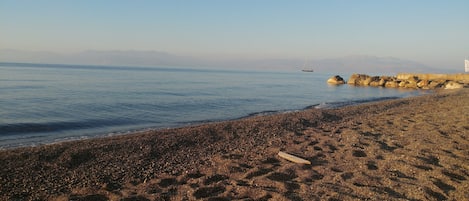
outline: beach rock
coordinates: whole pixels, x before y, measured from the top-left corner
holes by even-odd
[[[418,77],[412,76],[411,76],[406,79],[400,80],[403,82],[399,83],[399,87],[409,88],[416,89],[417,87]]]
[[[421,80],[417,83],[417,87],[422,88],[428,88],[429,82],[430,84],[429,80]]]
[[[429,84],[428,86],[430,90],[431,89],[440,88],[444,86],[446,82],[446,80],[432,80]]]
[[[417,82],[411,81],[410,82],[406,82],[404,87],[406,88],[417,89],[418,87],[417,86]]]
[[[387,81],[388,82],[392,82],[396,80],[395,79],[394,77],[386,76],[381,76],[379,82],[379,84],[377,85],[382,86],[386,86]]]
[[[332,77],[327,80],[327,83],[332,84],[338,85],[341,84],[345,84],[345,80],[340,76],[338,75],[336,75]]]
[[[351,85],[362,86],[368,86],[366,85],[365,84],[365,80],[366,80],[371,76],[369,76],[365,74],[353,74],[350,78],[347,83]]]
[[[380,86],[385,86],[385,85],[387,81],[386,79],[382,78],[380,78],[380,80],[378,84]]]
[[[372,81],[372,77],[367,77],[365,80],[361,81],[360,85],[364,86],[368,86]]]
[[[352,74],[349,79],[348,78],[347,84],[351,85],[355,85],[358,78],[359,78],[359,74]]]
[[[399,87],[399,82],[397,81],[389,81],[385,83],[385,87],[391,88],[395,88]]]
[[[376,87],[381,85],[379,85],[380,79],[380,77],[378,76],[373,76],[368,78],[367,78],[364,83],[365,86],[372,86]]]
[[[371,81],[371,77],[368,75],[361,75],[358,83],[359,86],[368,86]]]
[[[401,87],[405,87],[407,82],[406,81],[402,81],[400,82],[399,82],[398,86]]]
[[[446,89],[457,89],[464,88],[464,85],[460,83],[454,81],[450,81],[446,83],[445,88]]]
[[[379,81],[373,81],[369,83],[369,86],[378,87],[383,85],[380,85]]]

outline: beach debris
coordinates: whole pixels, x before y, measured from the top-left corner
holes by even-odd
[[[279,151],[278,156],[285,159],[295,163],[304,164],[311,164],[311,162],[302,158],[289,154],[285,152]]]

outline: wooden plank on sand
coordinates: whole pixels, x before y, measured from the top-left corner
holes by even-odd
[[[296,156],[280,151],[279,150],[278,156],[280,156],[280,157],[290,161],[293,162],[301,164],[311,164],[311,162],[302,158],[300,158]]]

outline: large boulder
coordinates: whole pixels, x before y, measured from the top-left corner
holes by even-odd
[[[365,85],[363,86],[372,86],[376,87],[379,86],[380,77],[378,76],[372,76],[370,77],[369,77],[365,80],[363,84]]]
[[[417,83],[417,87],[424,89],[429,89],[429,82],[430,84],[429,80],[421,80]]]
[[[336,75],[332,77],[327,80],[327,83],[332,84],[338,85],[343,84],[345,84],[345,80],[340,76],[338,75]]]
[[[447,80],[433,80],[429,83],[428,88],[430,89],[441,88],[445,85],[446,81]]]
[[[368,75],[364,75],[366,74],[362,75],[358,78],[360,78],[358,84],[360,86],[368,86],[371,81],[371,77]]]
[[[417,86],[417,82],[413,81],[408,81],[406,82],[404,87],[407,88],[417,89],[418,87]]]
[[[363,86],[367,86],[369,83],[366,85],[365,84],[366,82],[365,81],[371,76],[369,76],[365,74],[353,74],[350,78],[347,83],[351,85]]]
[[[357,80],[358,81],[360,74],[352,74],[348,80],[347,83],[351,85],[356,85]]]
[[[407,83],[406,81],[402,81],[398,83],[398,86],[401,87],[405,87]]]
[[[450,81],[446,83],[445,88],[446,89],[457,89],[464,88],[464,85],[460,83],[454,81]]]
[[[387,82],[391,82],[395,80],[394,77],[385,76],[381,76],[378,84],[380,86],[385,86]]]
[[[392,81],[388,81],[385,83],[385,87],[391,88],[395,88],[399,87],[399,82],[394,80]]]

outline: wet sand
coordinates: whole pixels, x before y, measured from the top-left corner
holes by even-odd
[[[0,200],[229,200],[456,200],[469,200],[469,116],[469,89],[445,90],[431,95],[370,103],[334,109],[310,109],[302,111],[194,126],[113,137],[70,142],[43,146],[0,151]],[[280,150],[311,161],[310,165],[292,163],[276,155]]]

